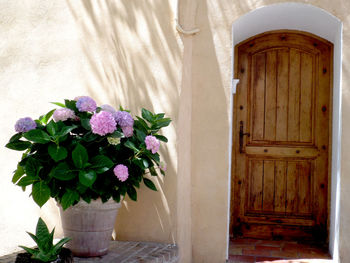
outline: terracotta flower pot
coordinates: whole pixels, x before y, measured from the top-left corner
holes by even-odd
[[[121,207],[121,203],[117,203],[111,199],[104,204],[99,198],[98,200],[92,200],[90,204],[89,204],[82,200],[78,204],[63,211],[62,207],[59,205],[63,229],[65,237],[69,237],[73,239],[65,245],[70,249],[76,257],[90,257],[101,256],[107,254],[110,241],[118,209]]]

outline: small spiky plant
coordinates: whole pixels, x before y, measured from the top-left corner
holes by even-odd
[[[34,249],[23,246],[18,246],[26,250],[30,254],[31,254],[33,259],[39,260],[43,262],[50,262],[56,260],[64,244],[71,240],[71,238],[64,238],[59,241],[56,245],[53,245],[53,238],[55,229],[50,233],[44,221],[40,217],[36,227],[36,236],[31,233],[27,232],[36,243],[38,248]]]

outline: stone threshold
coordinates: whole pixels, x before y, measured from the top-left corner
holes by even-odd
[[[178,249],[176,245],[148,242],[117,241],[111,241],[108,254],[104,256],[100,257],[88,258],[84,258],[74,257],[74,263],[141,263],[178,263],[179,257],[178,253]],[[15,263],[15,261],[17,254],[23,252],[21,251],[12,254],[0,257],[0,263]]]

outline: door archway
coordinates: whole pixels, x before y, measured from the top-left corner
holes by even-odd
[[[334,44],[333,65],[333,100],[332,143],[333,147],[332,151],[331,176],[331,196],[329,234],[329,249],[334,259],[338,257],[339,221],[339,202],[340,180],[341,123],[341,68],[342,60],[341,56],[342,44],[342,23],[339,19],[322,9],[311,5],[298,3],[282,3],[263,7],[246,14],[238,19],[232,24],[233,46],[253,36],[267,31],[284,29],[305,31],[321,37],[329,41]],[[227,239],[229,239],[230,215],[230,207],[228,208],[227,231]],[[231,169],[228,175],[228,182],[229,194],[231,193]],[[234,95],[236,81],[232,81],[232,91]],[[232,62],[232,77],[235,74]],[[235,56],[233,49],[232,53],[233,61]],[[234,140],[231,136],[230,143]]]

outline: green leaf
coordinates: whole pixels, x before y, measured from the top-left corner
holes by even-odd
[[[96,181],[97,177],[96,172],[92,170],[88,170],[90,171],[80,171],[79,174],[79,182],[85,186],[90,187],[91,187],[94,182]]]
[[[88,132],[83,136],[83,140],[87,142],[90,142],[96,140],[99,136],[96,134],[91,133],[93,132]]]
[[[25,165],[25,173],[29,176],[33,177],[37,177],[39,173],[39,172],[43,167],[39,161],[31,157],[29,157],[26,162]]]
[[[94,157],[91,159],[91,168],[95,169],[96,173],[102,173],[109,170],[113,165],[114,164],[111,159],[103,155],[99,155]]]
[[[71,240],[72,239],[68,237],[64,237],[66,238],[61,239],[58,243],[53,246],[53,254],[58,254],[63,246],[65,244]]]
[[[136,129],[135,128],[137,137],[140,141],[144,142],[146,135],[144,132],[138,129]]]
[[[76,201],[79,201],[80,197],[78,192],[67,189],[67,191],[63,196],[61,201],[61,205],[63,209],[64,210],[65,210],[69,207],[73,205]]]
[[[164,118],[165,114],[164,113],[160,113],[155,115],[155,119],[158,120]]]
[[[59,163],[56,168],[55,167],[51,175],[57,179],[64,181],[68,181],[76,177],[76,174],[72,171],[71,170],[66,162],[62,162],[64,163]]]
[[[160,158],[158,153],[152,154],[151,152],[147,151],[145,153],[147,156],[153,160],[158,164],[159,164],[160,160]]]
[[[159,140],[167,143],[168,141],[168,140],[165,136],[159,135],[153,135]]]
[[[33,129],[23,134],[23,135],[27,140],[32,141],[36,143],[44,144],[49,142],[51,140],[49,135],[45,132],[39,129]]]
[[[49,200],[50,196],[50,189],[46,184],[46,183],[42,181],[34,184],[33,185],[32,192],[32,196],[35,202],[41,207]]]
[[[151,127],[151,129],[160,129],[160,128],[168,126],[171,122],[171,119],[169,118],[164,118],[156,121],[155,122]]]
[[[44,124],[46,124],[53,114],[55,110],[55,109],[52,110],[48,112],[48,113],[43,116],[42,116],[38,119]]]
[[[82,127],[87,130],[91,130],[90,119],[86,118],[81,118],[80,122],[81,122]]]
[[[78,110],[76,106],[76,101],[74,100],[67,100],[66,98],[65,102],[65,106],[70,109],[74,111],[75,112]]]
[[[47,132],[52,136],[55,135],[58,129],[56,122],[55,123],[52,119],[47,125],[46,128]]]
[[[6,147],[13,150],[21,151],[25,150],[31,146],[32,144],[30,142],[26,141],[17,140],[19,141],[10,142],[5,145],[5,147]]]
[[[48,147],[48,152],[52,159],[56,162],[57,162],[66,158],[68,154],[67,150],[62,146],[59,146],[55,144],[50,144]]]
[[[134,127],[135,127],[141,130],[146,133],[147,133],[150,128],[149,128],[147,123],[141,118],[137,116],[135,117],[139,120],[135,120],[134,123]]]
[[[134,163],[142,169],[144,169],[148,168],[149,164],[147,160],[142,158],[135,158],[131,161]]]
[[[133,150],[135,151],[133,152],[139,152],[139,150],[135,147],[134,143],[129,140],[127,141],[126,141],[124,145],[129,148]]]
[[[53,104],[61,107],[66,108],[65,104],[58,102],[50,102]]]
[[[153,182],[149,179],[145,178],[143,178],[144,184],[149,188],[152,190],[157,191],[157,189]]]
[[[125,137],[123,133],[119,131],[115,130],[117,131],[113,132],[110,136],[109,134],[109,137],[117,138],[121,138]]]
[[[84,167],[88,160],[88,154],[86,148],[80,144],[77,144],[77,145],[74,150],[73,149],[72,156],[73,162],[76,167],[80,169]]]
[[[78,127],[77,125],[73,125],[71,126],[64,126],[58,133],[59,136],[64,136],[70,133],[70,132]]]
[[[88,186],[87,188],[84,184],[83,186],[82,184],[78,182],[76,189],[80,194],[81,194],[85,193],[88,188]]]
[[[25,173],[25,172],[22,166],[18,165],[17,168],[17,169],[14,173],[12,180],[13,183],[16,183]]]
[[[11,144],[11,142],[15,142],[19,140],[22,136],[22,133],[17,133],[11,137],[9,141]]]
[[[38,238],[39,244],[37,244],[39,248],[45,252],[49,252],[50,246],[50,234],[48,229],[44,221],[39,217],[39,219],[36,228],[36,237]],[[52,244],[52,241],[51,242]]]
[[[148,121],[152,123],[153,121],[153,114],[149,111],[143,108],[142,109],[142,117]]]
[[[127,193],[131,200],[136,201],[137,201],[137,193],[134,187],[130,185],[129,187],[128,185],[127,192]]]
[[[154,167],[150,167],[149,170],[152,176],[158,176],[158,175]]]
[[[18,246],[23,249],[27,252],[32,255],[35,255],[39,253],[40,252],[36,249],[29,248],[24,246]]]
[[[17,184],[19,186],[20,186],[24,187],[32,184],[38,181],[38,178],[37,177],[25,176],[21,178]]]

